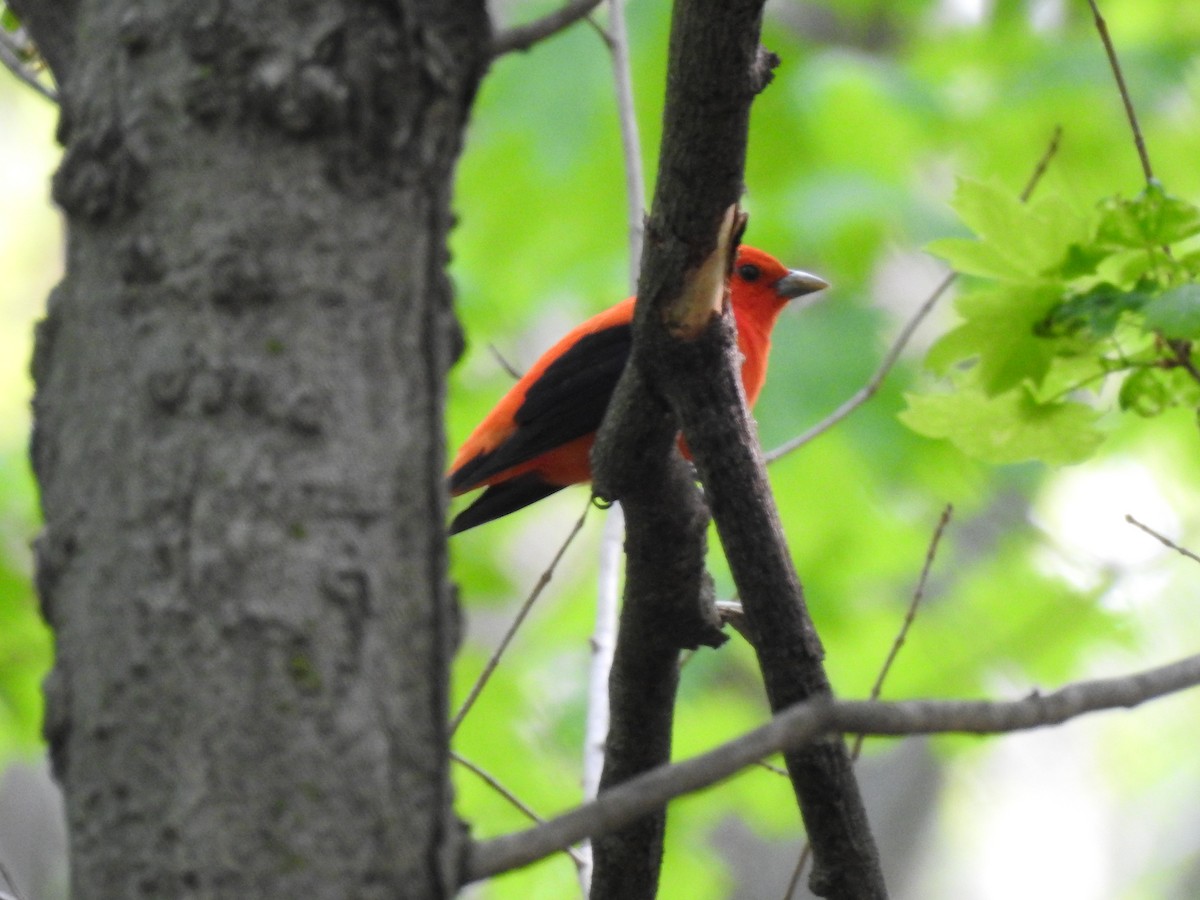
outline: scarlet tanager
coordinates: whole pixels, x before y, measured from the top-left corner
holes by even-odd
[[[458,495],[486,486],[486,490],[451,523],[450,534],[455,534],[525,507],[569,485],[591,480],[589,453],[611,397],[631,351],[634,297],[629,298],[581,323],[545,352],[500,400],[463,443],[450,467],[448,478],[451,494]],[[766,252],[741,245],[730,279],[730,296],[742,361],[741,377],[748,405],[754,404],[765,381],[771,332],[780,312],[789,300],[829,287],[823,279],[802,271],[788,269]]]

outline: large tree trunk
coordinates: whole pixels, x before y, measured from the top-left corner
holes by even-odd
[[[445,275],[450,180],[467,109],[486,60],[488,31],[482,0],[294,3],[23,0],[17,6],[54,68],[62,90],[64,159],[54,192],[68,219],[67,269],[37,336],[34,458],[47,524],[39,545],[38,586],[59,644],[48,688],[47,736],[67,801],[75,897],[435,897],[454,885],[457,841],[446,768],[446,690],[455,619],[444,566],[441,416],[444,375],[459,345]]]

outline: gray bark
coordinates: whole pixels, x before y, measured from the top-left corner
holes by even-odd
[[[68,220],[67,268],[37,335],[34,458],[47,524],[38,544],[38,586],[57,639],[57,661],[47,684],[47,736],[66,801],[75,897],[432,897],[452,893],[460,844],[447,777],[446,688],[456,620],[445,571],[442,412],[444,374],[460,346],[445,273],[451,170],[469,104],[488,53],[489,35],[482,0],[271,4],[256,0],[71,3],[25,1],[17,5],[40,45],[51,47],[62,94],[65,155],[53,191]]]

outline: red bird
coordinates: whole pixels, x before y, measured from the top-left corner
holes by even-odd
[[[545,352],[525,375],[519,379],[462,444],[449,470],[448,479],[453,496],[486,486],[484,493],[453,520],[449,534],[455,534],[525,507],[569,485],[591,480],[589,453],[612,394],[632,349],[633,296],[581,323]],[[829,287],[823,279],[802,271],[790,270],[762,250],[741,245],[730,280],[731,302],[743,364],[741,375],[748,405],[753,406],[765,381],[771,330],[787,301]]]

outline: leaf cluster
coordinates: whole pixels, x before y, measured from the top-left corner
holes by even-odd
[[[1200,284],[1200,208],[1152,183],[1135,198],[1108,197],[1089,209],[1078,209],[1059,192],[1027,204],[992,182],[962,179],[952,206],[975,236],[940,239],[927,247],[972,281],[955,305],[963,321],[938,340],[927,353],[926,365],[940,380],[931,390],[909,394],[901,420],[922,435],[948,439],[969,455],[993,464],[1035,459],[1054,464],[1076,463],[1091,455],[1104,438],[1103,413],[1112,406],[1147,418],[1174,407],[1200,407]]]

